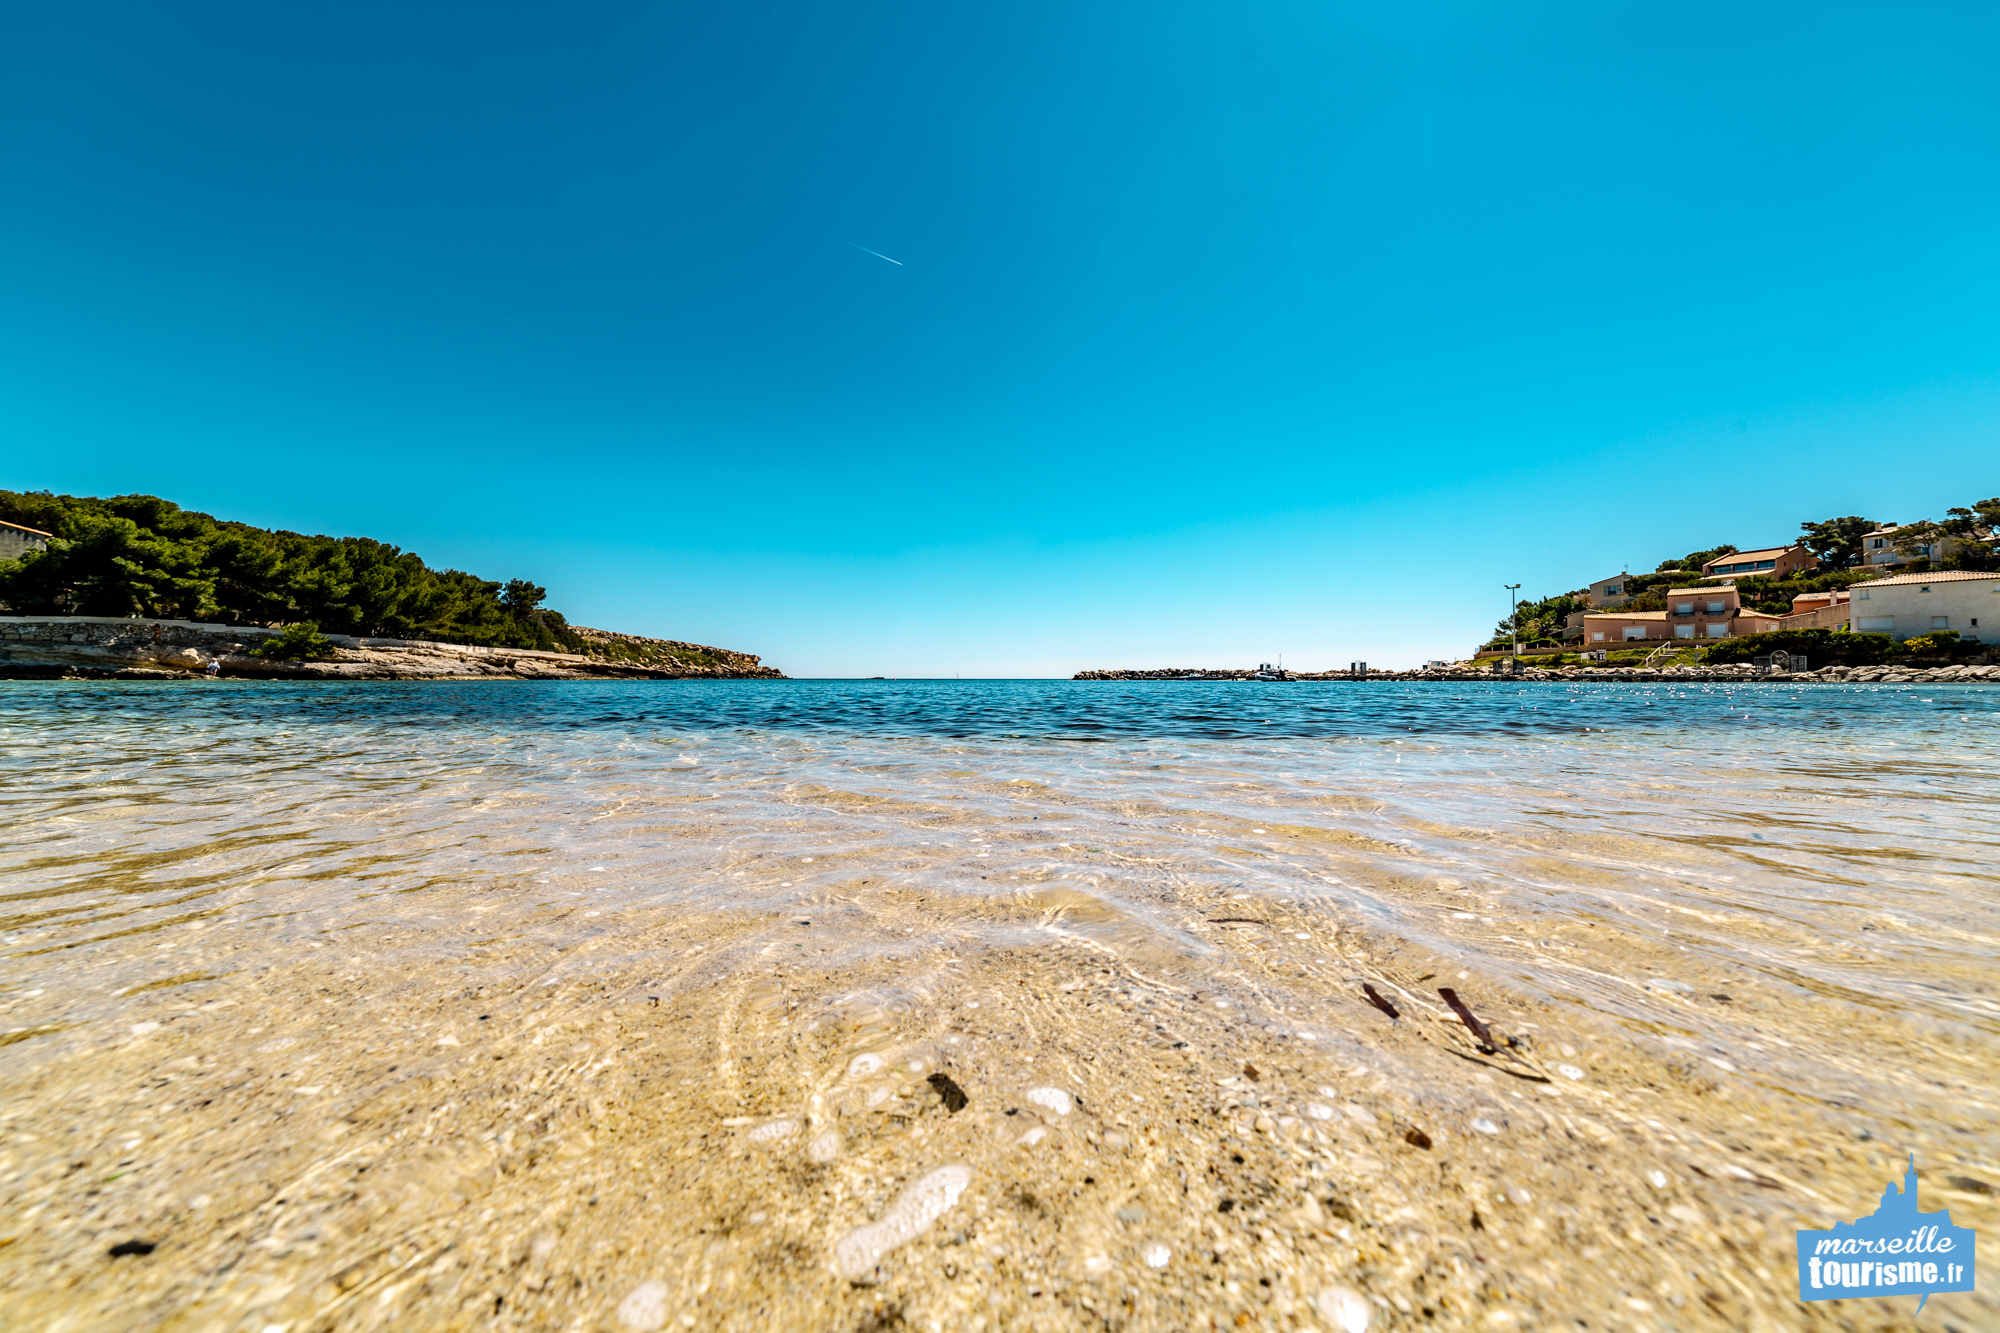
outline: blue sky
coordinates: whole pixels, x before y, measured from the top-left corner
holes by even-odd
[[[1988,5],[864,4],[252,4],[151,2],[0,9],[0,486],[101,494],[141,490],[260,525],[374,536],[489,577],[532,577],[575,622],[742,648],[799,675],[1052,675],[1094,666],[1397,663],[1464,654],[1505,609],[1504,582],[1542,594],[1707,545],[1782,541],[1805,519],[1848,513],[1906,521],[2000,491],[2000,11]]]

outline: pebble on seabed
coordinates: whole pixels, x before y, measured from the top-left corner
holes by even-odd
[[[849,1078],[863,1078],[879,1071],[884,1067],[886,1062],[881,1055],[873,1053],[864,1053],[854,1057],[847,1070]]]
[[[952,1207],[971,1180],[971,1168],[957,1163],[940,1166],[906,1187],[876,1222],[853,1229],[835,1243],[834,1259],[837,1272],[852,1281],[867,1278],[886,1254],[922,1234],[939,1217]]]
[[[1163,1243],[1154,1241],[1146,1244],[1140,1249],[1140,1257],[1147,1266],[1154,1269],[1164,1269],[1171,1260],[1171,1250]]]
[[[639,1333],[650,1333],[664,1326],[667,1316],[668,1287],[662,1280],[653,1279],[642,1283],[631,1292],[617,1308],[616,1315],[620,1324]]]
[[[769,1142],[790,1137],[798,1131],[799,1125],[796,1120],[788,1118],[778,1118],[766,1122],[749,1131],[744,1137],[750,1142]]]
[[[1029,1089],[1025,1095],[1026,1100],[1049,1111],[1058,1116],[1067,1116],[1072,1111],[1073,1101],[1071,1095],[1064,1090],[1048,1086]]]
[[[1369,1324],[1372,1313],[1366,1299],[1350,1288],[1337,1286],[1321,1290],[1315,1302],[1322,1315],[1335,1327],[1345,1333],[1364,1333]]]
[[[813,1162],[822,1164],[830,1162],[839,1154],[842,1144],[841,1131],[836,1127],[829,1127],[809,1141],[807,1148],[808,1158]]]
[[[1489,1119],[1484,1117],[1474,1118],[1470,1127],[1483,1134],[1496,1135],[1501,1132],[1499,1126]]]

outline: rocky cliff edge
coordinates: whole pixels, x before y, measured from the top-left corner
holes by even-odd
[[[321,680],[636,679],[782,679],[781,671],[761,665],[759,657],[718,648],[576,627],[588,651],[575,654],[329,634],[336,651],[331,660],[299,662],[262,659],[251,653],[276,630],[181,621],[66,617],[0,617],[0,678],[47,678],[67,675],[160,678],[203,674],[210,660],[219,660],[224,677]]]

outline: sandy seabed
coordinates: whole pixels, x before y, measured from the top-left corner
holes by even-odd
[[[1072,886],[1029,884],[945,903],[876,883],[833,881],[798,915],[630,911],[586,945],[553,945],[573,910],[487,914],[494,933],[454,960],[402,965],[395,937],[345,942],[355,953],[215,979],[164,978],[123,1030],[11,1074],[6,1099],[0,1308],[10,1329],[608,1329],[1888,1329],[1918,1326],[1910,1299],[1800,1303],[1791,1232],[1861,1215],[1902,1168],[1899,1150],[1861,1130],[1830,1134],[1825,1106],[1768,1093],[1711,1060],[1656,1058],[1599,1017],[1526,1000],[1402,941],[1230,895],[1179,904],[1211,948],[1193,957],[1150,944],[1154,930]],[[1992,1198],[1935,1184],[1992,1146],[1975,1120],[1896,1126],[1957,1221],[1993,1232]],[[937,933],[941,920],[1031,930],[1037,945],[974,951],[897,939]],[[1754,1026],[1772,998],[1741,979],[1676,999]],[[1989,1300],[1933,1296],[1922,1327],[1995,1328]],[[1829,1002],[1843,1040],[1915,1058],[1893,1019],[1867,1027]],[[604,958],[557,982],[542,977],[553,947]],[[1933,1056],[1946,1079],[1991,1079],[1973,1051]],[[1492,1030],[1490,1049],[1436,995],[1448,983]],[[1591,940],[1643,975],[1645,941]],[[1815,1017],[1785,998],[1784,1029],[1811,1032]],[[1394,1020],[1362,996],[1365,981],[1400,1014]],[[152,1252],[110,1258],[109,1247],[136,1239]]]
[[[1663,687],[1649,694],[1401,687],[1314,693],[1162,687],[751,682],[670,692],[622,686],[165,689],[51,685],[0,690],[0,923],[0,1330],[327,1333],[336,1330],[1579,1330],[2000,1329],[1992,1276],[1979,1293],[1800,1302],[1793,1233],[1868,1215],[1916,1154],[1923,1207],[2000,1237],[2000,1065],[1992,694]],[[1084,743],[1043,734],[1073,721],[1133,731]]]

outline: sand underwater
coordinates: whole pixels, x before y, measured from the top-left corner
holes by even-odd
[[[1976,687],[1356,686],[981,682],[352,685],[0,684],[5,932],[0,942],[0,1324],[11,1330],[646,1329],[1996,1329],[1994,1278],[1967,1294],[1800,1302],[1792,1233],[1869,1214],[1915,1153],[1925,1208],[1998,1236],[2000,701]]]

